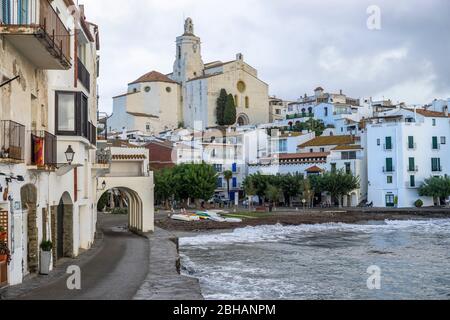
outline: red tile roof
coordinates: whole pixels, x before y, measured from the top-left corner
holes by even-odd
[[[145,74],[136,80],[129,84],[133,84],[145,82],[159,82],[174,83],[178,83],[165,75],[159,72],[155,71],[151,71],[151,72]]]
[[[146,159],[146,156],[142,154],[134,154],[130,155],[120,154],[114,154],[116,155],[112,155],[112,159],[115,160],[139,160]]]
[[[324,170],[314,165],[314,166],[311,167],[305,170],[306,172],[311,173],[319,173],[324,171]]]
[[[422,109],[416,109],[417,114],[419,114],[425,117],[450,117],[450,115],[448,115],[446,116],[444,112],[440,112],[428,110]],[[414,112],[414,109],[406,108],[405,109],[409,111]]]

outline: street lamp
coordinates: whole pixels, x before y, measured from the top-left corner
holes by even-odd
[[[74,158],[74,155],[75,153],[72,148],[70,144],[65,152],[66,159],[69,165],[71,164]]]

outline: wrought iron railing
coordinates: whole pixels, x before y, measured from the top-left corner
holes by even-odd
[[[57,165],[57,137],[54,135],[46,131],[41,130],[39,131],[32,131],[31,136],[31,164],[39,166],[53,166]]]
[[[0,159],[10,159],[19,161],[24,160],[25,132],[25,126],[16,122],[8,120],[0,120]]]
[[[96,152],[96,163],[101,164],[108,164],[110,163],[112,158],[110,149],[98,149]]]
[[[56,54],[65,59],[66,63],[70,63],[70,34],[49,0],[29,0],[25,1],[19,0],[2,0],[1,4],[0,24],[7,26],[24,26],[37,27],[41,29],[42,33],[39,35],[47,41],[50,49],[54,50]]]

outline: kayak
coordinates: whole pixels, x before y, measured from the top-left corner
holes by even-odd
[[[176,220],[189,222],[190,221],[199,221],[200,219],[200,217],[199,216],[191,215],[175,214],[171,216],[171,219]]]

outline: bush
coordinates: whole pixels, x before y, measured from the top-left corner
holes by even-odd
[[[41,244],[40,247],[43,251],[48,252],[52,250],[53,246],[52,242],[48,240],[44,241],[43,240]]]
[[[97,210],[98,212],[102,212],[104,208],[108,205],[109,200],[109,196],[108,192],[104,192],[100,198],[97,204]]]
[[[9,264],[11,260],[11,254],[7,244],[5,241],[0,241],[0,255],[6,255],[6,260],[7,264]]]
[[[423,205],[423,201],[421,199],[417,199],[419,200],[416,200],[414,204],[416,208],[421,208]]]
[[[128,209],[126,208],[114,208],[111,212],[111,214],[125,215],[128,214]]]

